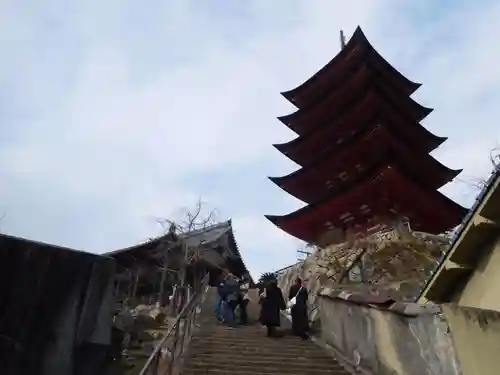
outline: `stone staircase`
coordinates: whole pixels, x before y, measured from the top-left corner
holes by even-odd
[[[256,322],[258,308],[257,304],[249,306],[249,316],[255,323],[235,328],[230,328],[217,322],[212,313],[214,303],[213,292],[210,291],[201,316],[201,328],[195,335],[190,343],[188,357],[184,366],[183,375],[206,375],[215,374],[248,375],[280,375],[284,374],[299,375],[346,375],[350,374],[336,360],[326,354],[323,349],[311,342],[286,334],[289,323],[284,320],[282,330],[285,336],[277,338],[267,338],[265,329]]]

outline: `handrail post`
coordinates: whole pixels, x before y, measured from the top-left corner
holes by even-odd
[[[161,352],[155,356],[151,366],[151,370],[149,371],[149,375],[157,375],[158,371],[158,370],[160,359]]]
[[[202,281],[202,286],[199,292],[195,292],[189,300],[184,305],[181,311],[177,316],[173,326],[169,328],[166,334],[157,345],[138,375],[177,375],[180,370],[179,366],[183,363],[184,346],[189,344],[192,333],[192,325],[196,320],[196,316],[202,303],[205,301],[206,294],[208,290],[209,282],[209,274],[207,273]],[[162,367],[162,350],[170,341],[170,356],[166,365]],[[162,370],[167,367],[166,371],[159,374],[159,370]],[[183,327],[179,326],[183,322]]]

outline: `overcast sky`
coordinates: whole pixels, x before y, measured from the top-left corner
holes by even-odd
[[[464,205],[470,205],[478,191],[463,182],[487,176],[490,170],[489,151],[500,143],[500,42],[500,3],[496,1],[440,1],[441,9],[435,6],[436,1],[304,1],[152,0],[145,2],[125,0],[58,0],[32,1],[0,0],[0,210],[5,213],[0,229],[10,234],[99,253],[135,244],[161,232],[155,217],[176,217],[181,207],[193,205],[199,195],[218,212],[220,221],[232,217],[241,253],[255,278],[262,272],[281,268],[295,261],[300,242],[273,226],[263,215],[289,213],[302,205],[268,180],[267,176],[282,176],[298,167],[270,145],[294,139],[295,135],[275,118],[295,110],[279,93],[298,86],[339,52],[339,30],[343,28],[348,38],[359,24],[378,51],[411,80],[424,83],[414,96],[422,104],[436,109],[423,123],[433,132],[450,139],[432,154],[451,168],[465,168],[461,176],[442,191]]]

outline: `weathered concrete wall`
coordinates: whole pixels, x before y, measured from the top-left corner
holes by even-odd
[[[459,305],[500,311],[500,273],[498,272],[500,265],[500,236],[494,243],[488,245],[492,249],[489,251],[485,251],[488,255],[482,260],[476,269],[462,292],[457,297],[455,302]]]
[[[497,375],[500,371],[500,313],[496,311],[485,310],[473,308],[459,307],[452,305],[442,305],[443,315],[446,317],[453,339],[455,351],[457,353],[461,366],[464,375]]]
[[[409,375],[495,375],[500,372],[500,312],[451,305],[421,305],[405,303],[397,303],[388,308],[380,308],[345,301],[339,298],[332,298],[323,295],[319,297],[319,311],[321,322],[323,340],[337,350],[348,362],[374,374]]]
[[[427,375],[461,375],[459,363],[454,351],[448,324],[436,312],[422,310],[418,316],[407,316],[388,310],[382,310],[330,298],[321,296],[319,308],[320,313],[323,339],[345,356],[347,360],[376,374]]]

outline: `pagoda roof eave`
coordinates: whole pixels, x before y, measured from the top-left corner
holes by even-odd
[[[295,195],[287,189],[286,184],[300,176],[304,171],[306,167],[301,167],[296,170],[286,175],[277,177],[273,176],[268,176],[268,179],[282,189],[286,191],[290,194]],[[463,172],[463,169],[452,169],[447,167],[436,159],[429,155],[429,156],[439,164],[439,167],[447,170],[447,182],[445,183],[451,182],[455,178],[461,173]]]
[[[372,140],[372,135],[377,136],[378,129],[374,129],[373,125],[369,125],[355,135],[347,141],[342,143],[337,147],[333,147],[325,153],[319,154],[311,163],[304,165],[288,174],[280,177],[268,177],[271,181],[284,190],[295,196],[294,194],[287,189],[285,185],[311,170],[317,168],[330,161],[335,157],[344,159],[345,154],[356,148],[356,144]],[[427,153],[417,151],[420,157],[424,157],[432,161],[435,165],[437,170],[441,170],[443,175],[443,185],[454,179],[457,175],[461,173],[463,169],[450,169],[439,161]],[[384,127],[383,131],[388,133],[398,141],[405,142],[397,136],[383,125]],[[378,141],[377,143],[380,150],[391,147],[392,152],[398,154],[397,150],[389,144],[382,148]],[[434,187],[438,190],[442,185]],[[369,149],[374,152],[376,150]],[[369,158],[371,156],[365,155]],[[399,156],[397,160],[401,159]]]
[[[363,96],[366,89],[370,92],[376,92],[379,96],[384,97],[384,101],[393,103],[394,110],[403,112],[407,116],[411,116],[412,120],[419,123],[432,113],[434,109],[423,105],[419,103],[409,96],[397,96],[381,82],[374,78],[368,86],[363,90],[356,90],[349,94],[350,98],[344,104],[342,99],[339,99],[341,104],[341,109],[337,108],[332,111],[331,106],[327,103],[335,103],[336,100],[332,102],[332,98],[325,97],[323,101],[323,107],[329,107],[328,111],[321,108],[317,110],[323,115],[313,121],[304,117],[304,113],[312,111],[314,107],[299,109],[289,114],[277,117],[277,119],[294,132],[302,136],[306,136],[318,129],[318,122],[323,123],[325,118],[332,118],[342,116],[343,112],[349,111],[349,107],[355,107],[360,100],[360,95],[353,93],[360,92]]]
[[[393,71],[406,81],[407,85],[413,87],[411,92],[415,92],[422,84],[410,80],[395,68],[382,56],[378,52],[367,39],[360,26],[357,27],[353,34],[342,50],[338,53],[322,68],[297,87],[280,93],[285,99],[296,105],[300,106],[301,103],[295,103],[295,96],[305,89],[306,87],[310,86],[329,70],[334,69],[334,66],[341,62],[357,45],[364,45],[372,51],[378,59],[388,66]]]
[[[306,107],[302,107],[289,114],[278,117],[278,120],[293,130],[304,121],[304,117],[316,112],[323,113],[325,106],[330,108],[329,103],[337,103],[337,106],[344,106],[349,103],[343,103],[348,97],[359,96],[354,93],[365,91],[367,87],[374,85],[386,87],[386,91],[390,91],[392,97],[397,96],[408,97],[412,94],[402,90],[399,86],[392,84],[390,80],[384,78],[386,74],[369,61],[363,61],[351,71],[347,75],[345,79],[335,87],[329,89],[319,98]],[[416,111],[420,110],[425,118],[431,111],[431,110],[417,103],[411,103]]]
[[[276,143],[271,145],[282,154],[288,157],[289,159],[300,165],[302,164],[288,155],[297,145],[304,141],[304,136],[299,136],[289,141],[282,143]],[[425,151],[431,152],[440,146],[449,139],[447,137],[443,137],[437,136],[424,127],[424,128],[431,136],[435,137],[436,142],[431,146],[433,147]]]
[[[308,143],[312,148],[311,140],[318,139],[319,135],[332,139],[331,135],[340,124],[353,122],[359,114],[364,114],[362,118],[362,122],[372,121],[376,117],[380,117],[380,111],[387,113],[383,116],[390,119],[390,123],[401,122],[410,126],[418,126],[423,138],[426,139],[425,151],[430,152],[437,148],[449,138],[445,137],[439,137],[417,122],[413,122],[396,112],[389,109],[390,104],[380,101],[375,92],[366,95],[362,101],[358,101],[356,105],[351,106],[338,118],[324,124],[324,126],[318,126],[303,135],[299,135],[290,141],[273,145],[277,150],[299,165],[305,164],[297,155],[297,150],[301,148],[306,147]],[[373,110],[373,105],[380,109]]]
[[[343,58],[344,56],[349,54],[358,43],[362,43],[368,40],[362,31],[360,26],[357,26],[352,36],[341,50],[323,67],[301,84],[292,89],[284,91],[280,93],[284,98],[293,103],[294,94],[306,85],[311,83],[315,79],[320,76],[323,72],[330,68]]]
[[[399,195],[405,199],[408,206],[415,205],[414,200],[416,195],[425,196],[432,201],[433,209],[431,214],[440,220],[437,220],[450,226],[450,228],[439,228],[439,231],[449,229],[456,225],[453,221],[458,221],[466,214],[467,210],[438,191],[434,190],[428,189],[420,185],[418,181],[413,181],[402,172],[396,164],[389,165],[387,164],[373,169],[377,172],[366,173],[362,182],[356,184],[352,189],[353,183],[348,187],[344,187],[343,191],[340,190],[314,204],[305,206],[293,212],[283,216],[273,215],[266,215],[266,218],[282,229],[298,238],[311,242],[311,238],[305,238],[306,236],[290,232],[291,226],[294,226],[293,221],[298,220],[300,221],[305,220],[306,215],[313,215],[314,210],[332,211],[325,209],[330,206],[341,207],[343,202],[351,202],[352,205],[359,205],[361,201],[366,201],[370,196],[365,189],[372,189],[376,187],[382,192]],[[381,183],[389,184],[390,178],[400,181],[398,185],[403,183],[410,192],[400,193],[402,187],[387,189],[377,185]],[[415,229],[433,233],[439,232],[432,228],[432,223],[426,221]],[[355,207],[348,208],[344,203],[344,208],[339,208],[338,216]],[[381,197],[371,197],[371,201],[378,202]],[[414,210],[423,210],[417,205]],[[395,187],[392,182],[387,186]],[[411,199],[407,197],[411,195]]]
[[[297,137],[286,143],[276,144],[272,144],[273,147],[290,160],[295,163],[303,167],[304,167],[311,163],[304,163],[296,158],[293,154],[292,156],[293,150],[297,144],[303,141],[302,137]],[[448,137],[443,137],[435,136],[436,141],[432,148],[427,151],[431,152],[448,140]],[[429,133],[434,136],[430,131]],[[272,177],[275,178],[281,178],[279,177]],[[295,171],[290,173],[293,174]]]
[[[264,215],[266,219],[267,219],[276,226],[279,227],[281,226],[279,224],[282,219],[283,216],[277,215]]]
[[[293,172],[288,175],[279,177],[267,177],[272,182],[278,187],[296,198],[307,204],[314,204],[314,202],[310,199],[298,189],[287,185],[299,175],[303,173],[301,168]],[[445,178],[445,180],[442,185],[443,186],[450,182],[454,179],[461,173],[462,173],[463,169],[450,169],[443,165],[443,167],[448,169],[449,171]],[[435,159],[434,159],[438,163],[442,164]]]
[[[380,164],[373,167],[371,171],[366,171],[363,176],[360,176],[359,180],[355,183],[345,187],[331,195],[320,200],[311,205],[308,205],[285,216],[292,215],[299,215],[302,211],[313,210],[318,206],[324,204],[333,199],[346,193],[351,190],[353,185],[358,186],[362,186],[366,182],[372,180],[373,176],[380,174],[384,169],[388,167],[397,171],[402,176],[408,175],[401,170],[402,168],[400,161],[395,159],[388,163],[383,160]],[[422,185],[421,181],[412,181],[413,184],[426,191],[432,194],[436,194],[443,199],[443,201],[448,203],[452,206],[462,209],[466,211],[466,209],[443,194],[438,191],[429,189]]]

